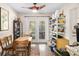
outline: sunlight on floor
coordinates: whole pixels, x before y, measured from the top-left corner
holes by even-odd
[[[40,44],[39,46],[40,56],[45,56],[46,54],[46,44]]]
[[[44,44],[40,44],[39,47],[40,51],[45,51],[46,49],[46,45]]]

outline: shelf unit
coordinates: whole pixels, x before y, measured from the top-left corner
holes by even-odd
[[[54,39],[52,38],[57,39],[58,37],[58,35],[63,36],[64,36],[65,32],[65,17],[63,13],[64,12],[60,13],[58,17],[53,19],[51,17],[49,20],[49,39]]]
[[[13,23],[13,32],[14,40],[18,38],[19,36],[20,38],[20,21],[18,20],[14,20]]]
[[[65,24],[66,20],[65,22],[65,17],[63,13],[63,12],[59,14],[58,21],[58,35],[63,36],[64,36],[65,32]]]
[[[60,47],[65,45],[59,44],[58,42],[64,43],[63,44],[66,42],[63,39],[62,40],[58,38],[61,37],[61,36],[64,37],[65,34],[65,23],[66,21],[65,21],[65,17],[62,11],[62,13],[58,14],[58,16],[53,18],[53,17],[49,19],[49,38],[51,43],[51,46],[55,47],[55,48],[57,48],[57,45],[60,45]],[[58,47],[59,47],[59,46]]]
[[[50,40],[58,38],[55,36],[57,31],[57,26],[56,28],[57,24],[57,23],[56,19],[54,19],[50,18],[49,21],[49,38]]]

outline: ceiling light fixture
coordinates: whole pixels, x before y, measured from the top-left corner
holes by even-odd
[[[33,9],[32,11],[33,13],[37,13],[37,9]]]
[[[21,8],[26,8],[31,9],[33,13],[37,13],[40,9],[44,8],[46,5],[42,5],[38,6],[37,3],[33,3],[33,6],[27,7],[23,7]]]

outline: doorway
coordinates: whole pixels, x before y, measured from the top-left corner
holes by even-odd
[[[29,17],[28,24],[29,24],[28,31],[31,31],[32,38],[33,40],[31,41],[38,43],[43,43],[47,42],[48,36],[48,19],[50,18],[46,17]]]

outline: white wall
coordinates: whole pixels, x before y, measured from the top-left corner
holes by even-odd
[[[8,33],[13,34],[13,21],[16,17],[17,19],[17,14],[11,7],[6,4],[1,4],[0,2],[0,7],[1,7],[9,11],[9,30],[5,31],[0,31],[0,36],[2,36],[6,34],[10,34]]]
[[[73,42],[76,42],[76,36],[73,38],[73,36],[72,36],[72,25],[78,21],[75,21],[72,23],[72,16],[75,16],[75,17],[73,17],[74,18],[74,20],[76,20],[77,17],[76,17],[76,15],[79,16],[79,12],[78,13],[79,9],[78,10],[74,10],[74,12],[72,11],[73,9],[78,8],[79,4],[68,4],[62,7],[62,8],[60,9],[60,11],[64,10],[64,13],[66,17],[65,19],[66,20],[66,24],[65,24],[65,36],[69,41],[70,44],[73,44]],[[73,13],[70,12],[72,11]],[[76,12],[77,11],[77,12]],[[74,13],[75,13],[75,14]],[[73,15],[74,14],[74,15]],[[77,14],[78,14],[78,15]],[[72,23],[72,24],[71,23]]]

